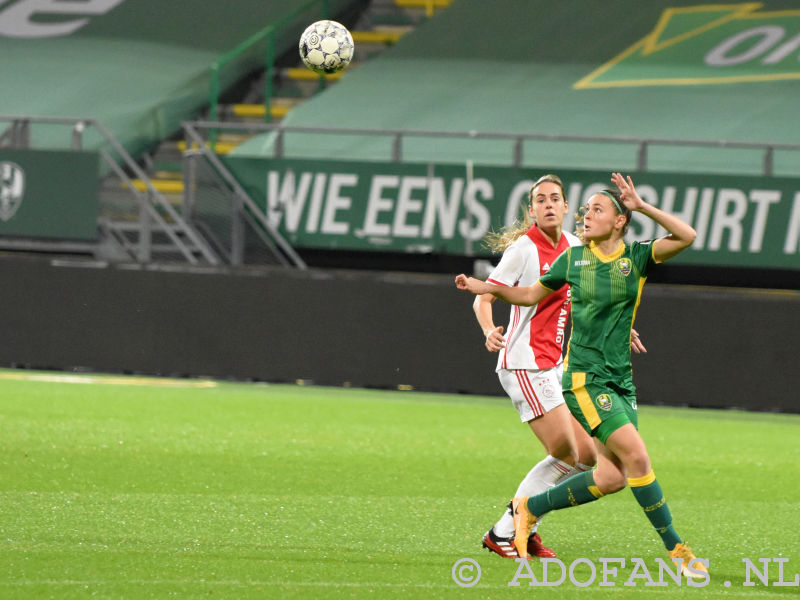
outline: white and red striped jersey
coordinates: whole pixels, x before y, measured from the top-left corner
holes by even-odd
[[[533,307],[511,306],[509,325],[505,330],[506,346],[499,352],[497,370],[506,369],[548,369],[556,366],[562,362],[562,351],[566,326],[570,308],[569,287],[566,285]],[[494,269],[487,280],[491,284],[510,286],[529,286],[536,282],[540,276],[547,272],[553,262],[567,247],[582,244],[577,237],[564,231],[556,248],[535,225],[506,249],[498,265]]]

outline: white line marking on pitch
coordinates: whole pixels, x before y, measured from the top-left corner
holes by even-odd
[[[127,376],[129,377],[118,376],[55,374],[39,374],[20,372],[7,372],[0,372],[0,380],[16,380],[21,381],[86,384],[170,387],[179,388],[205,388],[218,386],[217,382],[206,380],[186,380],[163,378],[143,377]]]

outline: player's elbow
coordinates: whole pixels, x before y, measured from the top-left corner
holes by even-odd
[[[675,253],[681,252],[693,244],[697,236],[697,233],[695,229],[687,225],[678,232],[671,233],[669,237],[670,241]]]
[[[532,306],[536,304],[536,300],[532,298],[532,295],[522,288],[514,288],[513,293],[502,290],[492,293],[497,297],[511,304],[519,306]]]
[[[477,294],[473,302],[473,305],[476,310],[483,304],[492,304],[496,298],[491,294]]]

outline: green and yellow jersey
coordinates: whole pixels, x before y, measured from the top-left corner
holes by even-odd
[[[631,377],[630,334],[648,271],[654,263],[652,241],[626,244],[621,242],[617,251],[610,255],[603,254],[593,242],[585,246],[570,247],[553,262],[549,271],[537,281],[549,290],[558,290],[566,283],[570,284],[572,305],[572,330],[565,359],[565,371],[591,373],[606,381],[625,381]]]

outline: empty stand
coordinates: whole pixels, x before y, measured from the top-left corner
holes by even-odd
[[[752,5],[677,3],[661,0],[645,3],[629,0],[601,5],[540,0],[522,3],[511,0],[458,0],[382,54],[320,95],[294,109],[283,122],[286,126],[323,127],[332,125],[357,129],[549,134],[562,141],[526,141],[522,154],[524,164],[532,167],[634,169],[640,162],[638,141],[654,141],[647,146],[646,168],[663,171],[761,174],[768,159],[772,174],[790,176],[800,172],[800,156],[794,123],[800,83],[799,50],[790,41],[799,31],[800,14],[792,1],[776,0],[759,9]],[[510,143],[430,138],[403,143],[403,160],[500,164],[514,154]],[[320,136],[312,147],[305,135],[286,135],[282,144],[285,155],[391,160],[391,147],[372,138]],[[772,42],[771,51],[736,65],[712,65],[714,55],[744,56],[744,48],[769,41],[750,31],[751,26],[785,31],[783,39]],[[270,146],[261,139],[236,151],[256,156]],[[660,141],[691,140],[704,145],[654,143]],[[748,35],[741,47],[729,45],[736,35]],[[573,141],[577,136],[596,137],[599,143]],[[736,147],[762,141],[758,148]]]

